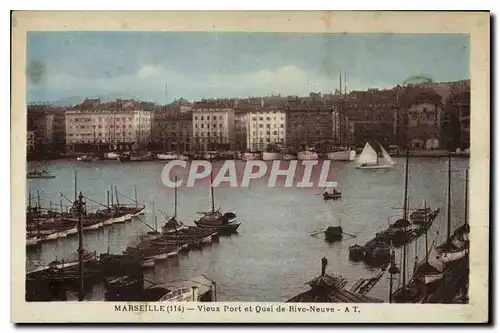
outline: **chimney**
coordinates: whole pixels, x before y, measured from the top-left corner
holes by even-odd
[[[324,276],[326,275],[326,268],[328,261],[326,257],[323,257],[321,261],[322,263],[322,271],[321,275]]]
[[[198,291],[196,286],[191,287],[192,289],[192,299],[193,297],[192,301],[194,302],[197,302],[198,300]]]

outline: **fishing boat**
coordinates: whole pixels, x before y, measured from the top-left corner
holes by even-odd
[[[119,158],[120,162],[135,162],[150,161],[154,160],[155,156],[152,153],[149,152],[145,153],[139,153],[121,154]]]
[[[231,212],[227,212],[223,214],[220,212],[220,208],[215,210],[214,194],[213,179],[213,171],[210,175],[211,177],[210,187],[211,189],[211,199],[212,207],[211,211],[207,212],[201,212],[202,217],[195,221],[194,222],[198,227],[210,229],[218,232],[221,234],[231,234],[236,232],[240,225],[237,221],[237,217],[235,213]]]
[[[324,200],[336,200],[340,199],[342,195],[340,190],[338,190],[335,188],[334,187],[331,191],[325,190],[322,195]]]
[[[298,157],[294,154],[290,153],[284,153],[282,157],[282,160],[296,160],[297,158]]]
[[[262,154],[259,152],[245,152],[241,155],[241,159],[244,160],[261,160],[262,158]]]
[[[40,171],[34,170],[36,171],[31,171],[27,173],[27,178],[30,179],[34,179],[38,178],[45,179],[53,179],[57,177],[45,170]]]
[[[349,252],[349,260],[355,261],[359,261],[363,260],[365,256],[365,252],[363,247],[357,244],[350,246],[348,250]]]
[[[339,226],[328,226],[324,232],[326,242],[335,242],[341,240],[343,237],[343,230],[339,223]]]
[[[183,222],[179,222],[177,219],[177,186],[175,186],[174,189],[174,214],[162,227],[162,235],[166,235],[176,233],[187,228]],[[177,182],[177,177],[175,177],[175,182]]]
[[[358,159],[358,164],[357,169],[388,169],[394,167],[395,163],[390,156],[385,150],[382,145],[379,145],[382,151],[383,157],[382,159],[379,158],[377,153],[370,144],[367,142],[364,147],[362,152]]]
[[[356,151],[349,148],[340,147],[335,149],[333,150],[335,151],[329,152],[327,154],[327,159],[337,161],[354,161],[356,157]]]
[[[165,153],[161,153],[157,154],[157,158],[160,160],[176,160],[178,159],[178,155],[176,153],[172,152],[169,152]]]
[[[313,149],[310,148],[302,151],[299,151],[297,155],[297,160],[316,160],[319,158],[318,153],[313,150]]]
[[[326,157],[328,160],[341,161],[348,161],[346,162],[354,161],[356,157],[356,151],[347,146],[346,132],[346,128],[347,118],[345,114],[345,109],[344,105],[347,98],[346,78],[344,78],[344,91],[342,94],[342,74],[340,74],[339,91],[341,99],[339,99],[338,110],[338,129],[335,125],[335,131],[339,130],[338,136],[334,135],[339,139],[338,145],[334,145],[332,151],[326,153]]]
[[[120,155],[118,152],[109,152],[106,154],[106,158],[111,160],[115,160],[119,159]]]
[[[94,156],[90,155],[80,155],[82,156],[78,156],[76,160],[80,162],[92,162],[98,160],[98,158]]]
[[[462,278],[468,274],[469,234],[470,230],[467,219],[467,213],[468,193],[467,189],[468,175],[466,170],[465,203],[465,222],[450,235],[451,223],[451,216],[450,212],[451,200],[451,156],[449,156],[448,167],[448,211],[447,236],[446,241],[442,244],[436,247],[436,241],[433,242],[430,248],[427,245],[427,231],[426,234],[426,248],[424,260],[418,262],[416,258],[413,276],[407,284],[404,279],[402,284],[391,297],[398,303],[440,303],[452,301],[454,294],[460,294],[467,282],[468,277]],[[423,214],[428,211],[424,207]],[[403,261],[407,257],[403,253]],[[424,218],[428,215],[424,214]]]
[[[262,152],[262,160],[266,161],[275,160],[279,160],[282,158],[282,154],[278,152],[268,151],[264,152]]]

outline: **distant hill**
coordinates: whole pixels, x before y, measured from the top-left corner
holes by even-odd
[[[68,97],[63,99],[52,101],[37,101],[28,103],[31,105],[43,105],[64,106],[72,106],[80,103],[87,98],[94,98],[92,99],[99,98],[103,102],[114,101],[118,99],[137,99],[137,97],[131,95],[118,93],[111,93],[109,94],[103,94],[87,96],[83,97],[84,96],[76,96]]]

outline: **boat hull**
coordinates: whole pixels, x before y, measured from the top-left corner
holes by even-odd
[[[356,156],[356,151],[352,150],[347,150],[343,151],[331,152],[327,153],[327,159],[331,160],[340,161],[354,161]]]
[[[157,158],[160,160],[174,160],[179,159],[177,154],[157,154]]]
[[[393,165],[371,165],[363,166],[359,165],[355,167],[358,169],[392,169],[393,167]]]
[[[317,153],[316,152],[306,151],[302,151],[297,154],[297,159],[300,160],[317,160],[319,157]]]
[[[295,160],[298,158],[295,155],[291,154],[284,154],[282,158],[284,160]]]
[[[245,160],[261,160],[262,158],[262,154],[258,153],[247,153],[249,152],[242,154],[242,159]]]
[[[282,158],[282,154],[281,153],[273,152],[263,152],[262,155],[262,160],[266,161],[273,160],[278,160]]]

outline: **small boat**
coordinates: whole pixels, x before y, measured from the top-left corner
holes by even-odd
[[[175,160],[179,159],[178,156],[179,158],[178,154],[172,152],[168,152],[166,153],[161,153],[157,154],[157,158],[160,160]]]
[[[332,191],[327,191],[326,189],[322,195],[324,200],[336,200],[340,199],[342,195],[340,191],[335,188],[333,188]]]
[[[27,172],[27,178],[30,179],[34,179],[38,178],[45,179],[53,179],[57,177],[45,170],[39,171],[34,170],[36,171]]]
[[[262,158],[262,154],[259,152],[246,152],[242,154],[241,159],[244,160],[261,160]]]
[[[328,226],[326,230],[324,231],[325,239],[329,242],[333,242],[341,240],[343,237],[343,230],[341,226]]]
[[[327,159],[337,161],[351,161],[355,160],[356,155],[356,151],[349,148],[339,148],[327,153]]]
[[[308,149],[303,151],[298,152],[297,157],[298,160],[316,160],[319,158],[318,153],[312,150]]]
[[[123,162],[135,162],[150,161],[154,160],[155,156],[153,154],[149,153],[144,153],[146,154],[121,154],[119,158],[120,161]]]
[[[293,154],[289,153],[285,153],[284,155],[283,153],[282,159],[285,160],[296,160],[297,158],[297,156]]]
[[[358,159],[358,164],[357,169],[388,169],[394,167],[395,163],[390,156],[385,150],[382,145],[379,144],[383,154],[383,158],[379,159],[378,155],[371,145],[367,142],[364,147],[362,152]]]
[[[363,247],[357,244],[356,244],[349,247],[349,260],[355,261],[359,261],[363,260],[365,256],[365,252]]]
[[[282,158],[282,154],[278,152],[263,152],[262,155],[262,160],[266,161],[273,160],[279,160]]]
[[[97,157],[95,157],[91,155],[82,155],[77,157],[77,161],[82,162],[92,162],[97,160]]]
[[[220,234],[231,234],[236,232],[240,225],[237,221],[237,217],[235,213],[231,212],[227,212],[222,214],[219,209],[215,210],[214,194],[213,179],[213,172],[210,173],[211,180],[210,184],[212,209],[208,212],[200,212],[203,216],[199,219],[194,222],[198,227],[216,231]]]
[[[120,154],[116,152],[109,152],[105,155],[106,157],[106,158],[111,160],[115,160],[119,159]]]

